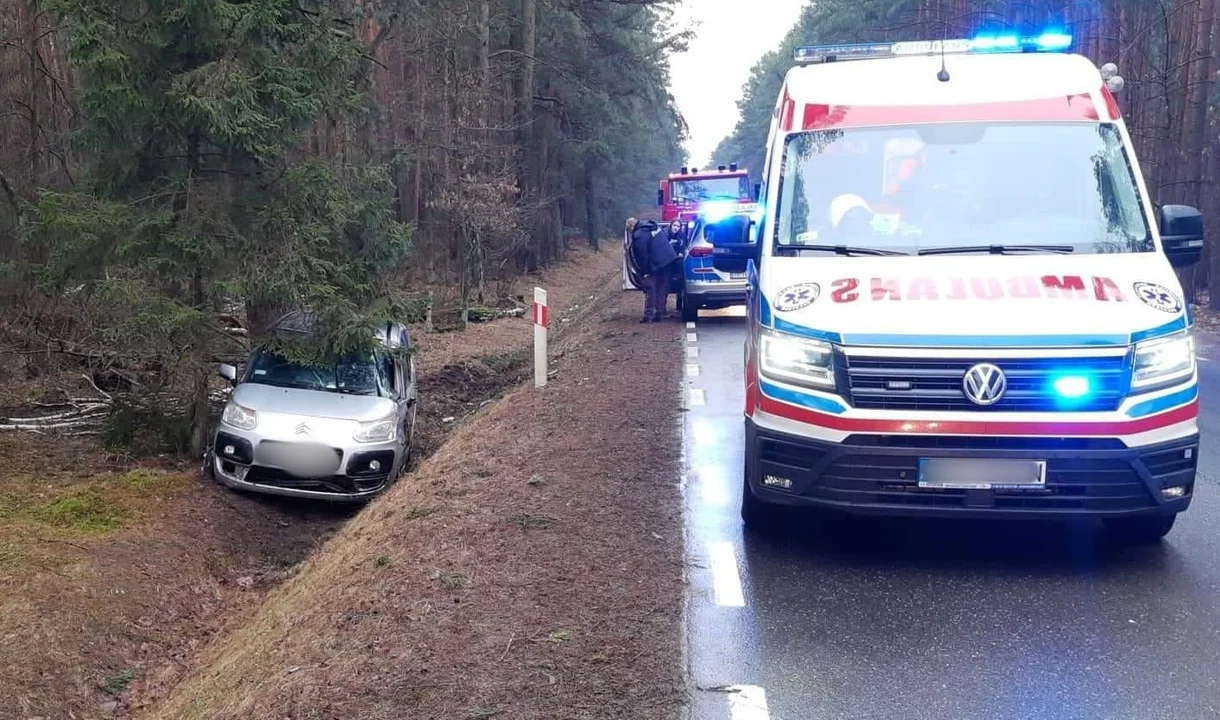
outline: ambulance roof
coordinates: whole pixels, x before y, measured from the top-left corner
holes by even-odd
[[[937,76],[942,66],[941,56],[915,56],[852,60],[794,67],[788,73],[781,102],[789,101],[796,105],[796,117],[801,118],[800,105],[923,107],[987,104],[1065,98],[1086,94],[1092,101],[1098,119],[1111,119],[1102,91],[1103,81],[1099,70],[1091,61],[1081,55],[1052,53],[1005,53],[1001,54],[950,54],[945,59],[945,67],[951,76],[949,82],[941,82]]]

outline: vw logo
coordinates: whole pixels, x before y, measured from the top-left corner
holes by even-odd
[[[311,432],[309,427],[304,423],[302,423],[297,425],[294,429],[295,435],[309,435]]]
[[[965,396],[974,403],[981,406],[990,406],[1001,400],[1007,388],[1007,380],[1002,370],[995,365],[983,363],[972,366],[964,375],[962,385]]]

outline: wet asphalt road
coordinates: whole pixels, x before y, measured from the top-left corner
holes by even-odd
[[[1165,542],[1156,548],[1118,550],[1102,545],[1090,528],[848,518],[816,523],[800,521],[773,539],[744,538],[738,516],[743,444],[743,316],[702,317],[688,332],[685,424],[688,567],[687,650],[693,689],[691,717],[700,720],[891,720],[1139,720],[1220,718],[1220,444],[1220,350],[1203,347],[1201,364],[1203,445],[1194,501]]]

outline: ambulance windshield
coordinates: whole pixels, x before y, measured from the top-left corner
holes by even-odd
[[[1151,252],[1155,249],[1138,188],[1116,127],[1107,124],[998,123],[994,124],[955,124],[812,131],[790,136],[785,144],[775,241],[781,247],[844,245],[909,254],[930,251],[949,254],[990,245],[1047,247],[1047,252],[1101,253]]]

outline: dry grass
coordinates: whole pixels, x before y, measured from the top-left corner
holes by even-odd
[[[198,651],[214,636],[244,621],[270,591],[296,572],[298,564],[352,516],[352,510],[241,495],[198,480],[196,463],[166,459],[134,466],[130,458],[107,455],[84,439],[0,433],[0,457],[6,468],[0,480],[0,640],[0,719],[98,717],[99,708],[117,702],[114,712],[121,717],[160,697],[195,665]],[[521,376],[512,368],[532,338],[528,320],[506,319],[458,333],[421,337],[422,414],[436,421],[421,428],[424,455],[463,423],[441,423],[442,416],[467,417],[486,400],[500,395]],[[552,290],[552,307],[569,307],[617,268],[617,255],[576,252],[577,265],[558,267],[541,280]],[[7,384],[3,398],[9,405],[63,399],[56,378],[46,376]],[[482,576],[468,568],[437,568],[427,581],[436,588],[459,593],[482,582]],[[444,509],[437,503],[404,508],[399,518],[405,522],[422,521]],[[397,554],[382,551],[372,557],[368,566],[386,574],[400,570]],[[85,380],[71,376],[82,385],[69,388],[72,395],[88,394]]]
[[[602,319],[595,313],[559,347],[558,377],[545,390],[519,389],[457,430],[414,475],[355,518],[244,624],[203,652],[201,665],[148,718],[673,718],[681,702],[680,615],[682,602],[680,503],[676,486],[679,453],[675,402],[681,360],[678,325],[639,327],[628,320]],[[638,299],[615,291],[617,278],[603,288],[600,317],[635,314],[623,310]]]
[[[527,305],[533,302],[533,287],[538,286],[547,290],[553,327],[565,325],[563,318],[571,312],[587,305],[594,289],[599,287],[608,275],[619,271],[622,259],[621,247],[604,242],[602,252],[596,253],[584,246],[573,249],[565,263],[535,275],[526,276],[518,281],[515,294],[523,298]],[[490,323],[472,323],[465,332],[422,334],[419,328],[412,328],[420,353],[416,366],[421,374],[431,373],[471,357],[471,348],[487,348],[487,352],[496,352],[498,348],[527,347],[532,341],[532,320],[528,315],[518,318],[506,318]]]

